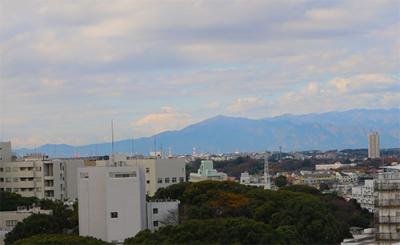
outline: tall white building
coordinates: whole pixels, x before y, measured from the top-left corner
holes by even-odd
[[[79,234],[82,236],[92,236],[108,242],[118,243],[122,243],[126,238],[135,236],[141,230],[145,229],[146,225],[146,205],[144,183],[144,174],[138,166],[107,166],[97,167],[86,167],[78,169],[78,188]]]
[[[379,158],[380,156],[380,140],[378,132],[372,132],[368,137],[368,157],[371,158]]]
[[[377,178],[375,182],[375,190],[377,193],[376,201],[376,205],[375,205],[377,209],[375,221],[376,221],[376,240],[381,244],[400,244],[400,165],[395,166],[385,167],[383,173],[379,173]]]

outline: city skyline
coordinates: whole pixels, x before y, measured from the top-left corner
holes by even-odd
[[[255,118],[265,118],[287,113],[299,114],[359,108],[391,108],[400,105],[399,86],[399,20],[394,1],[286,1],[255,1],[248,5],[243,1],[179,1],[167,3],[144,1],[140,2],[120,1],[107,2],[81,1],[2,2],[1,9],[5,9],[0,18],[0,68],[1,72],[0,97],[0,136],[2,140],[12,140],[14,147],[32,147],[47,143],[65,143],[75,145],[108,141],[109,122],[112,118],[118,124],[117,139],[147,136],[166,130],[174,130],[219,114]]]

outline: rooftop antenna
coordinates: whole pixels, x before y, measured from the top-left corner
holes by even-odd
[[[269,172],[269,168],[268,155],[266,151],[266,154],[264,162],[264,181],[265,179],[264,189],[266,189],[270,190],[271,189],[271,185]]]
[[[168,157],[171,158],[172,158],[172,150],[170,145],[169,148],[169,152]]]
[[[154,134],[153,139],[153,145],[154,143],[153,148],[154,152],[154,156],[157,157],[157,152],[156,154],[157,149],[156,144],[157,146],[156,137]]]
[[[112,159],[112,163],[114,166],[114,133],[113,120],[111,120],[111,130],[112,142],[111,147],[112,145],[112,157],[111,161]]]
[[[160,158],[162,159],[164,154],[163,153],[163,145],[164,144],[160,143]]]

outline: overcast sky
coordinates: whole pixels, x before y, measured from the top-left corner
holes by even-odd
[[[116,138],[121,139],[151,135],[164,130],[177,129],[219,114],[255,118],[269,117],[286,113],[298,114],[358,108],[383,108],[400,107],[400,71],[400,1],[367,0],[321,1],[214,0],[150,1],[118,0],[108,1],[64,0],[34,1],[0,0],[0,140],[11,140],[14,147],[32,147],[47,143],[81,144],[108,141],[110,133],[110,119],[114,120]]]

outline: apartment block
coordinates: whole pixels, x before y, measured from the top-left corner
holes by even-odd
[[[400,243],[400,165],[395,166],[385,167],[383,173],[379,173],[374,186],[376,193],[377,193],[375,205],[377,209],[375,220],[376,232],[376,240],[381,244],[396,244]]]
[[[40,198],[63,199],[65,195],[65,188],[64,165],[61,161],[53,160],[49,159],[45,156],[39,155],[34,155],[20,160],[0,163],[0,190],[14,192],[26,197],[34,196]]]
[[[372,213],[374,213],[375,207],[374,202],[375,204],[374,184],[374,179],[364,180],[364,185],[361,186],[357,186],[352,188],[352,193],[351,198],[354,199],[360,204],[361,208],[364,208],[368,210]]]

